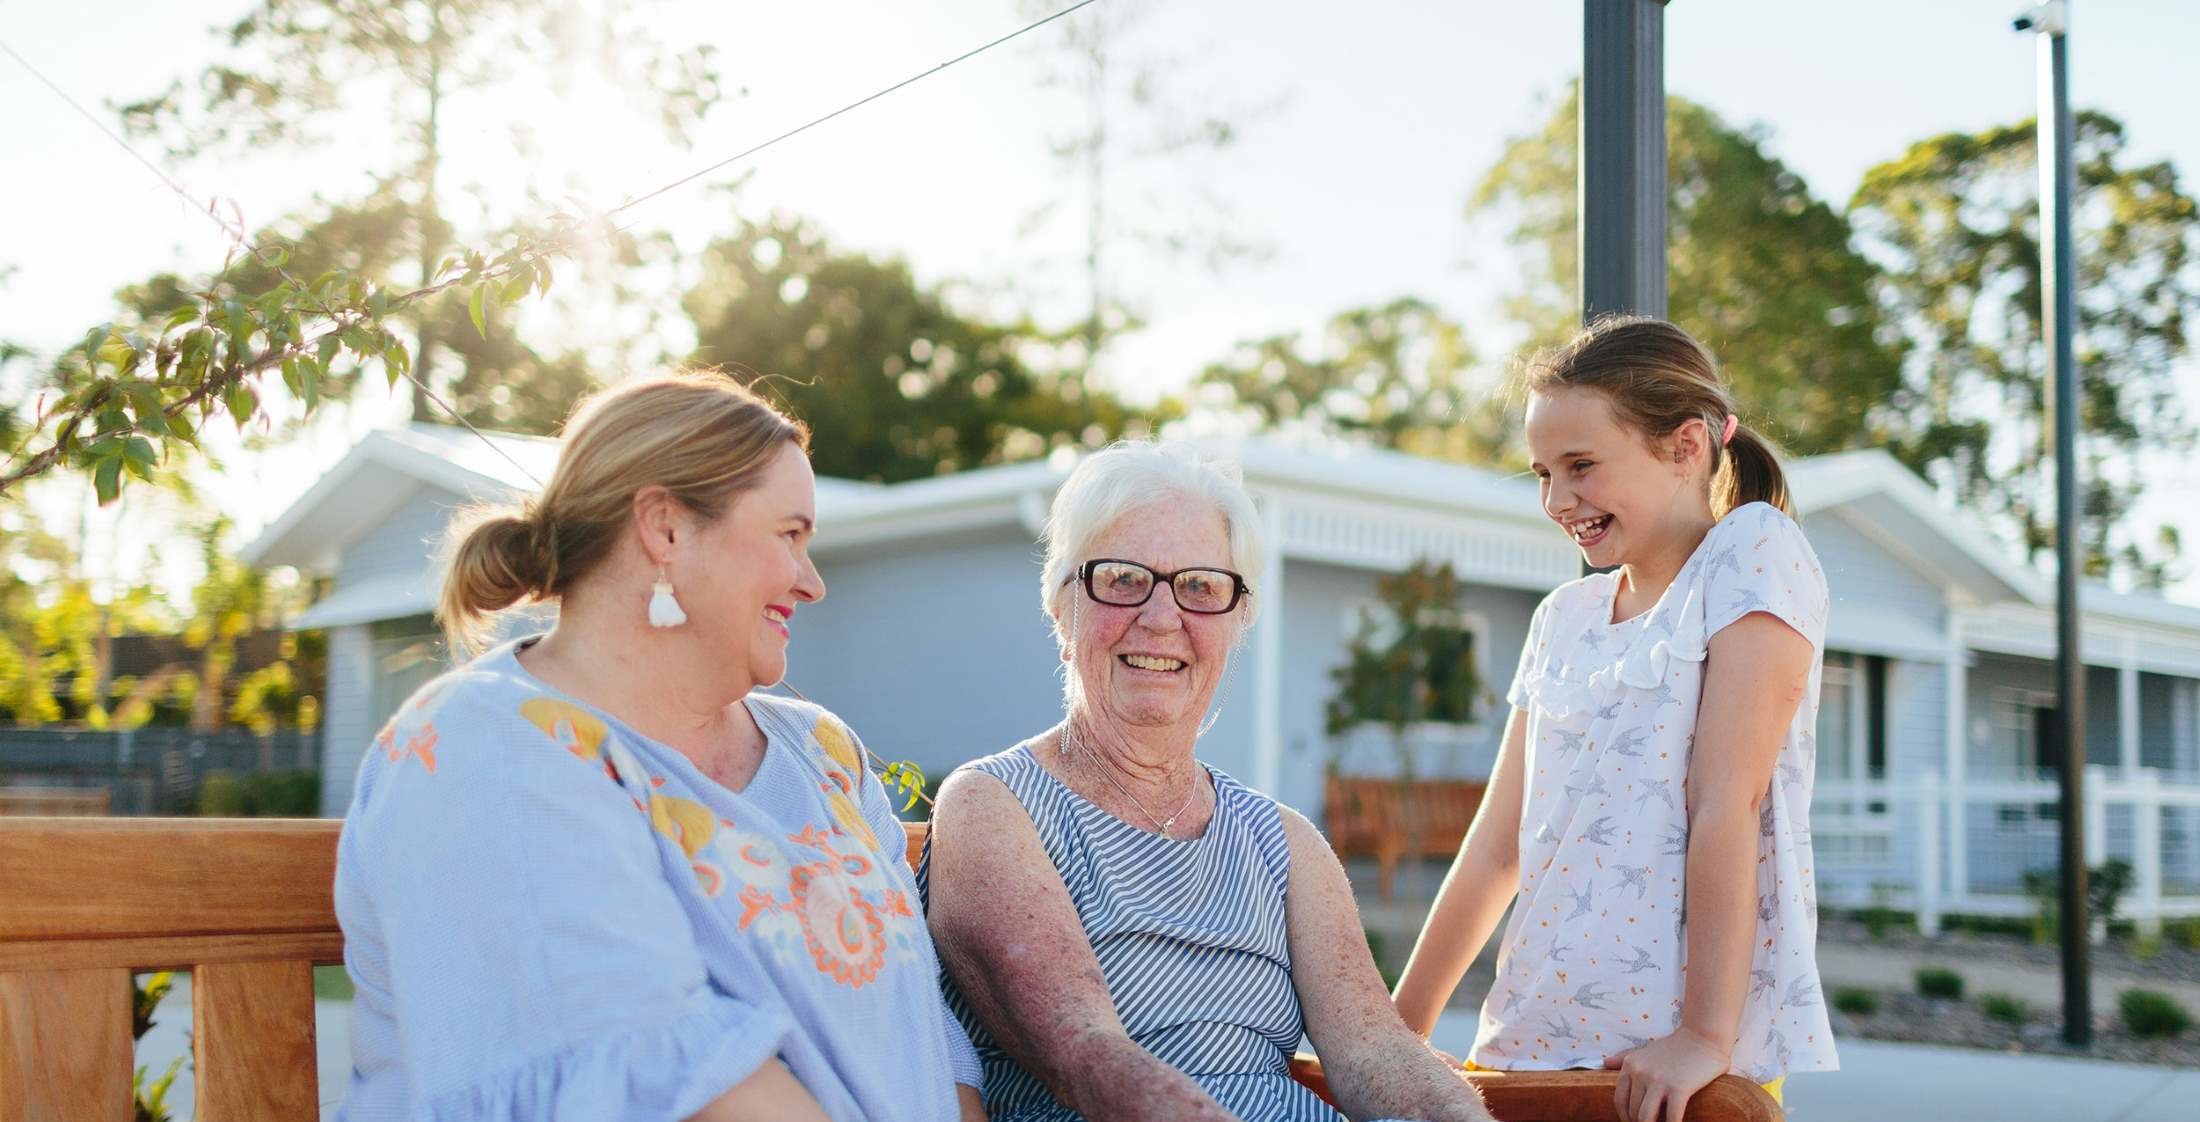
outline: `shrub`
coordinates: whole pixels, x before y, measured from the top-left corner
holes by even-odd
[[[2192,1015],[2171,996],[2157,991],[2130,988],[2119,995],[2119,1007],[2127,1028],[2135,1035],[2140,1037],[2177,1036],[2192,1025]]]
[[[1834,1007],[1842,1012],[1857,1016],[1869,1016],[1875,1013],[1879,1005],[1879,995],[1871,990],[1858,987],[1839,987],[1834,991],[1833,1000]]]
[[[291,770],[256,773],[247,781],[251,814],[264,817],[314,817],[320,812],[320,775],[315,771]]]
[[[198,791],[197,814],[207,817],[241,817],[250,815],[250,798],[246,783],[236,774],[225,772],[214,772],[206,775],[200,782]]]
[[[2014,1025],[2021,1025],[2030,1019],[2030,1006],[2022,999],[2009,994],[1991,993],[1980,996],[1980,1007],[1988,1017]]]
[[[219,771],[210,773],[200,781],[196,810],[199,815],[211,817],[313,817],[319,813],[320,777],[318,772],[306,770],[237,773]]]
[[[1926,967],[1916,971],[1915,978],[1917,992],[1922,996],[1960,1000],[1964,989],[1964,978],[1957,972],[1946,968]]]
[[[2109,859],[2100,865],[2091,867],[2087,874],[2087,905],[2091,921],[2105,928],[2117,921],[2120,903],[2135,881],[2135,870],[2131,864],[2121,859]],[[2043,944],[2055,941],[2059,936],[2060,879],[2054,868],[2028,870],[2022,877],[2025,893],[2032,900],[2034,911],[2031,918],[2032,936],[2035,943]]]

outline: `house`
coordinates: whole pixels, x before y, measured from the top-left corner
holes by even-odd
[[[2056,861],[2051,598],[2047,584],[1889,456],[1868,450],[1797,461],[1790,481],[1832,590],[1813,823],[1821,891],[1831,903],[1915,909],[1930,930],[1945,913],[2028,915],[2022,876]],[[1324,767],[1395,768],[1397,755],[1381,737],[1324,732],[1330,674],[1375,598],[1376,579],[1425,558],[1448,560],[1466,586],[1463,601],[1489,697],[1472,723],[1410,730],[1406,746],[1420,775],[1486,776],[1503,722],[1502,693],[1539,598],[1580,571],[1577,551],[1542,516],[1533,480],[1353,446],[1257,438],[1213,444],[1211,452],[1239,460],[1268,527],[1266,608],[1223,688],[1220,718],[1201,746],[1204,759],[1318,818]],[[1039,606],[1037,534],[1066,461],[1000,466],[889,486],[821,479],[816,556],[830,594],[800,613],[789,684],[847,718],[882,759],[910,759],[933,775],[1046,727],[1060,716],[1059,663]],[[435,542],[456,507],[524,494],[551,470],[554,442],[419,425],[370,434],[245,551],[252,565],[290,565],[333,577],[332,590],[297,625],[329,629],[325,813],[341,814],[362,749],[400,699],[444,665],[430,614],[438,578]],[[2088,858],[2131,860],[2138,882],[2123,911],[2151,929],[2165,917],[2200,915],[2200,610],[2155,597],[2086,590]]]

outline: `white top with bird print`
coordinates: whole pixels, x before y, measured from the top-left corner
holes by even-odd
[[[1815,652],[1805,695],[1785,733],[1760,819],[1756,888],[1758,932],[1732,1071],[1760,1083],[1797,1071],[1835,1070],[1837,1062],[1815,960],[1816,901],[1809,817],[1828,592],[1821,567],[1796,522],[1772,505],[1751,502],[1719,519],[1651,610],[1615,625],[1611,620],[1618,574],[1591,574],[1556,589],[1537,607],[1508,700],[1527,717],[1527,743],[1518,890],[1470,1059],[1485,1068],[1537,1070],[1601,1067],[1605,1058],[1671,1033],[1680,1022],[1685,971],[1684,881],[1688,836],[1685,789],[1709,638],[1749,613],[1769,613],[1809,639]]]

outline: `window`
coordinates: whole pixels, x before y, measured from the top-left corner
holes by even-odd
[[[1822,783],[1858,785],[1884,778],[1886,767],[1886,732],[1885,709],[1886,659],[1829,651],[1823,666],[1817,728],[1816,778]],[[1870,815],[1886,815],[1888,807],[1884,799],[1857,804],[1855,811]]]

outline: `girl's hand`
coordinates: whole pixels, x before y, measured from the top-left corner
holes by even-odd
[[[1720,1047],[1698,1033],[1684,1027],[1646,1045],[1606,1058],[1604,1067],[1621,1072],[1615,1090],[1615,1106],[1623,1122],[1681,1122],[1686,1105],[1695,1093],[1728,1070],[1732,1049]]]

